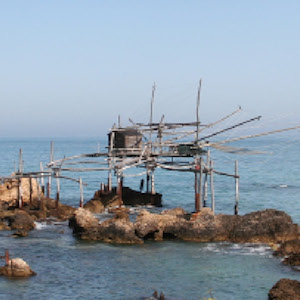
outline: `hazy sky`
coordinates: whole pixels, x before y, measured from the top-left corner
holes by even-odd
[[[1,102],[0,137],[103,136],[116,120],[119,113],[124,126],[129,117],[136,121],[148,121],[152,84],[157,83],[154,119],[158,121],[164,112],[166,121],[191,121],[195,119],[195,107],[198,83],[202,77],[201,110],[201,120],[205,123],[216,119],[234,110],[241,105],[245,111],[245,118],[261,114],[268,120],[273,120],[274,128],[296,124],[300,116],[300,17],[300,1],[178,1],[174,0],[130,1],[78,1],[74,0],[30,1],[0,0],[0,24],[1,36],[0,59],[0,96]]]

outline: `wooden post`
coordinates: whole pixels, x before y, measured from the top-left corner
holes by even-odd
[[[211,208],[214,215],[215,213],[215,201],[214,186],[213,169],[213,160],[211,160],[210,163],[210,180],[211,196]]]
[[[51,195],[51,181],[52,179],[51,174],[50,172],[48,179],[47,193],[47,197],[49,197],[50,199]],[[50,146],[50,163],[53,162],[54,158],[54,145],[53,141],[51,141]]]
[[[123,202],[122,199],[122,195],[123,181],[122,176],[123,175],[119,174],[117,176],[117,194],[119,197],[121,203]]]
[[[5,250],[5,260],[6,266],[9,265],[10,258],[9,251],[10,250]]]
[[[79,207],[83,207],[84,200],[83,191],[83,186],[82,179],[80,176],[79,180],[80,188],[80,200]]]
[[[112,189],[112,172],[111,159],[109,159],[109,164],[108,179],[108,191],[110,192]]]
[[[42,193],[45,194],[45,185],[44,180],[43,165],[41,161],[40,164],[41,178],[41,183]]]
[[[200,158],[200,161],[197,157],[196,159],[196,163],[195,178],[195,211],[198,212],[200,211],[203,206],[202,205],[202,197],[201,193],[202,179],[202,158]]]
[[[208,172],[210,161],[210,152],[208,149],[207,154],[206,171],[205,176],[203,190],[203,206],[205,207],[207,206],[208,190]]]
[[[23,207],[23,202],[22,187],[22,182],[20,178],[18,180],[18,207],[21,208]]]
[[[195,174],[195,212],[199,212],[200,210],[199,194],[198,191],[198,173],[199,173],[196,169]]]
[[[40,186],[38,178],[36,179],[37,181],[37,187],[38,201],[38,207],[40,208],[41,199],[41,195]]]
[[[22,156],[22,148],[20,148],[19,151],[19,160],[18,173],[21,174],[22,172],[23,166],[22,168],[23,163]]]
[[[149,181],[150,179],[149,170],[147,167],[146,185],[146,192],[149,193]]]
[[[202,188],[203,174],[202,163],[203,165],[202,160],[203,160],[201,156],[200,159],[200,174],[199,178],[198,191],[199,195],[200,211],[203,207],[202,194]]]
[[[32,191],[33,193],[32,188],[32,178],[30,175],[29,180],[29,199],[30,207],[32,204]]]
[[[235,164],[235,207],[234,211],[235,215],[238,215],[239,205],[239,181],[238,166],[238,162],[236,159]]]
[[[155,195],[155,183],[154,170],[152,170],[151,173],[151,194],[154,195]]]
[[[58,209],[58,205],[60,200],[60,182],[58,174],[54,174],[56,175],[56,206]]]

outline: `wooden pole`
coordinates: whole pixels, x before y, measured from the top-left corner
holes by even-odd
[[[215,214],[215,199],[214,186],[214,182],[213,165],[213,160],[211,160],[210,163],[210,180],[211,196],[211,208],[213,213]]]
[[[84,200],[83,191],[83,186],[82,179],[80,176],[79,180],[80,186],[80,200],[79,207],[83,207]]]
[[[150,110],[150,131],[149,136],[150,148],[150,152],[152,152],[152,134],[153,118],[153,113],[154,99],[156,86],[154,82],[152,89],[151,105]]]
[[[58,209],[58,204],[60,200],[60,180],[58,175],[60,174],[55,174],[56,176],[56,206]]]
[[[198,176],[199,172],[197,171],[195,171],[195,212],[199,212],[200,210],[200,203],[199,199],[198,186]]]
[[[29,202],[31,206],[32,204],[32,192],[33,194],[32,187],[32,178],[30,175],[29,180]]]
[[[5,261],[7,267],[9,264],[10,259],[9,250],[5,250]]]
[[[22,194],[22,178],[19,177],[18,180],[18,207],[21,208],[23,207]],[[18,171],[18,175],[21,175],[22,173],[22,149],[20,149],[19,152],[19,162]]]
[[[19,151],[19,160],[18,173],[21,174],[22,172],[23,166],[22,168],[23,163],[22,156],[22,148],[20,148]]]
[[[200,174],[199,178],[198,191],[199,195],[200,211],[203,207],[202,194],[202,184],[203,178],[202,178],[203,176],[202,161],[203,160],[201,156],[200,159]]]
[[[119,197],[121,204],[122,202],[122,190],[123,180],[121,174],[118,174],[117,177],[117,194]]]
[[[40,209],[41,198],[41,194],[39,181],[37,178],[37,187],[38,201],[38,206]]]
[[[207,206],[208,190],[208,170],[210,162],[210,152],[208,149],[207,154],[206,171],[205,176],[203,190],[203,206],[205,207]]]
[[[50,163],[52,163],[54,159],[54,144],[52,140],[50,143]],[[51,182],[52,178],[50,173],[48,179],[47,193],[47,197],[51,198]]]
[[[146,192],[149,193],[149,184],[150,178],[149,169],[147,168],[146,183]]]
[[[239,205],[239,181],[238,166],[238,162],[236,159],[235,164],[235,207],[234,211],[235,215],[238,215]]]
[[[42,193],[45,194],[45,184],[44,180],[43,165],[41,161],[40,164],[41,178],[41,185]]]
[[[154,170],[152,170],[151,173],[151,194],[154,195],[155,195],[155,181]]]
[[[108,179],[108,191],[110,192],[112,189],[112,167],[111,158],[109,158],[109,164]]]
[[[198,144],[199,134],[200,119],[199,112],[200,103],[200,99],[201,87],[202,81],[200,78],[199,84],[197,98],[196,115],[196,140]]]

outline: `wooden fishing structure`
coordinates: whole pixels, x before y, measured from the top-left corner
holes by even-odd
[[[205,207],[209,206],[214,213],[216,208],[214,185],[214,176],[219,175],[234,178],[235,189],[234,213],[238,215],[239,205],[239,180],[238,161],[235,161],[234,171],[232,174],[216,170],[211,154],[211,148],[231,153],[256,154],[261,152],[247,150],[240,148],[226,146],[226,144],[233,142],[300,128],[300,126],[291,127],[267,132],[214,141],[210,140],[224,133],[252,122],[260,120],[261,115],[205,135],[205,130],[211,129],[227,120],[241,111],[241,107],[217,121],[209,124],[203,124],[200,119],[200,106],[201,84],[200,79],[197,95],[195,120],[190,122],[165,122],[164,114],[158,122],[154,122],[153,115],[155,92],[156,87],[154,83],[152,90],[149,121],[145,123],[137,123],[130,119],[130,126],[122,127],[120,121],[109,130],[107,151],[77,155],[54,160],[54,146],[52,142],[50,148],[50,161],[45,166],[41,163],[39,172],[24,173],[22,169],[22,150],[20,150],[18,171],[11,177],[20,181],[20,178],[39,179],[41,184],[39,195],[46,192],[47,197],[51,196],[52,179],[56,181],[56,196],[57,204],[60,200],[60,178],[76,181],[80,187],[80,199],[79,206],[83,207],[83,182],[81,178],[75,179],[65,175],[66,172],[95,172],[102,171],[107,172],[107,183],[101,183],[101,191],[112,192],[112,178],[114,173],[117,180],[116,192],[122,200],[123,181],[126,176],[125,171],[132,168],[142,169],[143,171],[131,176],[141,177],[146,176],[146,193],[154,197],[156,193],[155,186],[155,170],[159,168],[169,171],[194,173],[195,212],[199,212]],[[19,206],[22,206],[22,193],[19,182]],[[9,178],[0,178],[2,182]],[[45,188],[45,177],[48,181]],[[207,198],[210,193],[210,199]],[[141,184],[145,181],[142,179]]]

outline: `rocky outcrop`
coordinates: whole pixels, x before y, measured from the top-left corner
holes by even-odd
[[[291,218],[283,212],[272,210],[268,210],[256,212],[242,216],[220,215],[214,216],[210,209],[205,209],[199,213],[193,214],[189,216],[183,212],[176,213],[171,211],[160,214],[152,214],[144,210],[140,212],[136,222],[136,231],[138,236],[144,239],[152,238],[155,240],[160,240],[164,238],[175,238],[181,240],[190,241],[207,242],[226,241],[242,243],[248,242],[259,243],[277,243],[294,239],[298,234],[298,230],[297,225],[293,224]]]
[[[18,179],[11,179],[6,181],[2,184],[0,184],[0,205],[1,207],[5,206],[9,207],[12,206],[16,206],[18,199],[18,185],[19,187]],[[38,186],[41,194],[41,189],[38,184],[37,180],[33,178],[29,179],[30,178],[22,178],[21,180],[20,178],[20,182],[22,193],[22,201],[27,204],[30,200],[30,192],[31,194],[31,198],[33,199],[37,199],[38,197]]]
[[[295,280],[287,279],[280,279],[272,288],[269,292],[268,297],[269,300],[300,300],[300,282]]]
[[[78,208],[75,212],[72,218],[70,219],[69,224],[73,229],[73,232],[78,238],[86,240],[96,240],[111,243],[119,243],[126,244],[139,243],[144,242],[136,236],[135,231],[135,227],[133,223],[129,221],[128,215],[124,212],[117,213],[115,217],[100,223],[98,219],[90,212],[82,208]]]
[[[35,226],[34,222],[34,218],[31,216],[25,211],[18,209],[13,210],[1,211],[0,212],[0,228],[3,230],[23,230],[27,231],[31,230],[36,227]]]
[[[292,266],[299,267],[300,265],[300,239],[297,239],[288,241],[282,243],[274,253],[275,255],[284,257],[283,263]]]
[[[24,260],[20,258],[13,258],[15,259],[10,259],[6,265],[0,268],[0,275],[2,275],[8,277],[27,277],[31,276],[36,275],[36,274]]]
[[[225,241],[246,243],[244,242],[259,243],[280,243],[295,239],[298,235],[298,226],[292,223],[291,218],[283,212],[272,210],[268,210],[256,212],[242,216],[220,215],[215,216],[207,207],[200,212],[195,214],[189,214],[177,207],[176,209],[165,211],[160,214],[155,214],[151,213],[146,210],[141,210],[134,223],[130,222],[126,211],[122,211],[113,218],[105,221],[100,224],[95,224],[97,219],[89,215],[89,222],[84,221],[84,225],[77,228],[83,221],[87,217],[79,217],[84,212],[74,214],[74,216],[70,222],[71,227],[73,223],[74,232],[78,237],[87,239],[100,240],[110,242],[123,242],[138,243],[150,239],[159,241],[166,239],[174,239],[186,241],[208,242]]]

